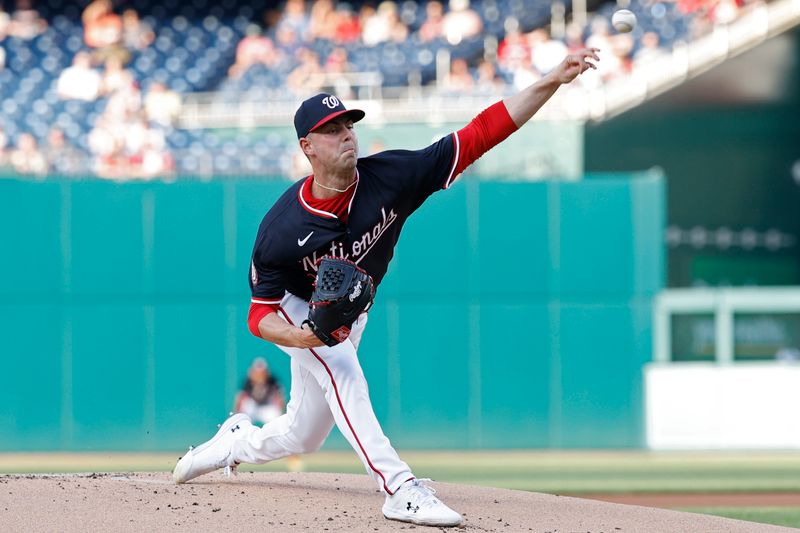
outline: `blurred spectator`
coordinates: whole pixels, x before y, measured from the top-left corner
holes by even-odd
[[[443,81],[442,87],[446,92],[453,93],[469,93],[474,86],[474,80],[471,74],[466,60],[462,58],[456,58],[451,61],[451,66],[450,71]]]
[[[279,382],[271,372],[265,359],[258,357],[252,362],[247,372],[247,376],[235,400],[234,411],[240,413],[244,413],[251,417],[254,422],[266,424],[283,414],[286,406],[285,396],[283,388]]]
[[[310,22],[305,10],[305,0],[287,0],[281,19],[278,22],[277,30],[288,29],[292,30],[301,40],[306,40],[309,33],[309,28]]]
[[[173,127],[176,122],[180,112],[182,103],[180,95],[176,92],[171,90],[164,84],[160,82],[153,82],[150,86],[144,98],[144,107],[145,115],[150,122],[166,128]]]
[[[565,33],[565,38],[568,54],[586,47],[583,38],[583,28],[579,24],[572,22],[566,26]]]
[[[326,73],[331,74],[339,74],[349,72],[351,71],[350,64],[348,61],[348,55],[346,49],[342,47],[336,47],[331,52],[326,60],[325,69]]]
[[[270,68],[275,68],[282,58],[282,54],[275,47],[271,39],[261,33],[261,29],[258,25],[252,24],[247,27],[245,37],[237,44],[235,61],[229,70],[229,76],[236,78],[241,77],[252,65],[261,64]]]
[[[426,17],[419,29],[418,33],[419,37],[422,42],[429,42],[438,39],[444,35],[444,8],[442,3],[437,0],[431,0],[426,5]]]
[[[315,0],[310,12],[308,35],[306,40],[310,42],[319,39],[331,40],[335,32],[335,25],[336,23],[334,11],[335,9],[333,0]]]
[[[162,132],[148,127],[145,121],[143,119],[132,122],[126,130],[125,147],[125,154],[127,155],[128,173],[131,178],[139,178],[150,179],[168,174],[173,170],[174,164],[169,152],[165,148],[165,140]]]
[[[127,166],[125,158],[122,152],[123,146],[123,140],[119,135],[119,126],[109,120],[107,116],[103,115],[97,121],[88,136],[88,146],[93,160],[91,166],[94,173],[100,177],[113,179],[123,175]]]
[[[503,93],[505,89],[505,82],[497,73],[494,65],[492,62],[481,60],[477,68],[478,77],[475,86],[475,90],[481,94],[492,95],[499,95]]]
[[[357,42],[361,36],[361,29],[360,20],[349,4],[340,3],[334,13],[334,18],[335,22],[332,40],[337,43],[342,44]]]
[[[567,47],[563,42],[551,38],[549,32],[542,27],[531,32],[528,37],[529,43],[531,48],[532,62],[533,66],[540,74],[544,75],[548,73],[560,63],[568,53]]]
[[[132,74],[126,71],[121,60],[117,57],[112,56],[107,59],[104,66],[105,67],[102,75],[101,90],[101,94],[110,94],[123,88],[130,81]]]
[[[589,25],[589,34],[586,40],[586,47],[595,47],[602,51],[609,50],[611,38],[610,31],[610,23],[608,19],[601,15],[594,15]],[[602,61],[605,61],[605,56]]]
[[[660,40],[657,33],[652,31],[643,33],[640,39],[640,46],[634,55],[633,60],[633,67],[634,71],[639,71],[648,69],[651,65],[655,63],[661,58],[670,56],[668,51],[660,46]]]
[[[327,59],[324,67],[326,75],[326,89],[330,88],[330,92],[344,99],[349,99],[355,96],[350,82],[346,74],[352,71],[352,67],[348,59],[347,51],[342,47],[338,47],[333,49]]]
[[[276,44],[280,51],[290,57],[296,55],[302,47],[302,43],[299,42],[296,33],[289,27],[285,27],[278,30],[275,36]]]
[[[130,53],[122,46],[123,38],[123,27],[122,18],[114,12],[111,0],[93,0],[82,12],[82,20],[84,27],[84,40],[87,46],[94,49],[93,59],[98,63],[104,63],[110,56],[118,56],[123,63],[127,63],[130,58]]]
[[[383,0],[379,5],[376,13],[363,21],[362,30],[362,40],[365,45],[372,46],[387,41],[400,43],[407,39],[409,32],[408,27],[400,20],[397,4],[389,0]]]
[[[383,2],[379,5],[383,6],[384,13],[379,13],[378,10],[371,5],[365,3],[360,12],[362,35],[362,43],[369,47],[387,41],[389,28],[388,19],[384,12],[392,8]]]
[[[122,44],[129,50],[134,51],[143,50],[152,44],[155,39],[155,35],[151,27],[140,19],[138,12],[134,9],[130,8],[124,10],[122,16]]]
[[[61,72],[57,84],[57,92],[60,98],[65,99],[75,99],[88,101],[92,101],[96,99],[100,93],[102,85],[102,79],[100,73],[91,68],[91,58],[87,52],[78,52],[73,59],[73,64]]]
[[[403,43],[408,39],[409,33],[409,27],[401,20],[397,4],[389,1],[390,2],[382,2],[379,6],[378,13],[381,14],[381,6],[386,5],[385,16],[388,21],[388,42]]]
[[[377,16],[377,12],[375,8],[372,4],[366,3],[361,5],[359,12],[359,20],[362,34],[361,39],[364,44],[367,44],[364,36],[365,32],[370,34],[367,39],[373,38],[372,33],[376,31],[369,27],[373,23],[372,19]]]
[[[143,146],[147,127],[143,125],[141,93],[138,85],[130,71],[121,70],[119,87],[111,93],[102,115],[96,122],[88,137],[89,150],[92,156],[92,168],[99,177],[111,179],[129,179],[138,175],[136,169],[132,169],[130,158],[131,154],[141,151]]]
[[[393,9],[386,9],[386,16],[389,22],[389,33],[388,31],[389,42],[402,43],[408,39],[409,35],[409,28],[401,19],[397,5],[393,2],[383,2],[379,7],[379,14],[381,11],[381,5],[386,4]]]
[[[151,135],[146,138],[141,151],[137,156],[139,167],[138,176],[148,179],[156,177],[163,177],[174,173],[175,165],[174,160],[163,144],[157,140],[157,137]]]
[[[297,67],[289,73],[286,79],[286,86],[296,95],[312,94],[317,92],[322,88],[323,80],[323,69],[320,63],[318,55],[314,52],[306,48],[301,48],[297,54],[299,63]]]
[[[124,132],[124,146],[123,151],[128,157],[132,157],[142,152],[150,134],[150,130],[146,122],[143,117],[131,116],[125,125]]]
[[[711,18],[709,14],[713,6],[718,0],[677,0],[676,3],[678,11],[690,20],[690,39],[705,34],[710,31],[713,25]]]
[[[17,0],[16,4],[16,8],[12,13],[8,30],[9,34],[18,38],[26,40],[31,40],[45,31],[48,25],[46,20],[41,17],[38,12],[33,6],[31,0]]]
[[[139,156],[143,150],[148,138],[150,131],[143,117],[133,116],[125,123],[124,136],[124,141],[123,151],[129,159]],[[141,163],[137,159],[136,164]]]
[[[149,127],[143,118],[135,114],[128,115],[123,121],[104,113],[88,136],[89,147],[94,159],[93,165],[94,171],[99,177],[118,180],[127,180],[139,178],[148,179],[172,174],[174,170],[174,160],[166,149],[164,134],[160,131]]]
[[[142,110],[142,99],[139,84],[135,80],[132,73],[124,69],[120,75],[122,79],[116,90],[110,94],[103,114],[107,116],[113,121],[124,121],[137,114]]]
[[[450,0],[449,6],[451,10],[444,16],[443,25],[444,36],[450,45],[459,45],[463,40],[472,38],[479,35],[483,28],[482,21],[478,13],[471,9],[469,0]]]
[[[632,61],[631,54],[634,47],[634,42],[632,33],[620,33],[615,35],[614,35],[611,41],[612,46],[611,49],[612,54],[616,57],[619,67],[617,74],[626,73],[630,73],[632,66]]]
[[[48,133],[43,152],[50,172],[63,175],[74,175],[88,172],[83,154],[76,148],[67,142],[63,131],[57,128],[52,128]]]
[[[511,28],[507,32],[505,38],[498,44],[497,60],[500,67],[509,71],[514,70],[523,64],[530,64],[531,60],[531,54],[529,42],[519,30],[517,24],[512,24]]]
[[[42,152],[39,148],[35,137],[29,133],[24,133],[19,136],[16,149],[12,150],[10,156],[10,162],[15,172],[22,175],[31,175],[42,176],[46,175],[48,168],[47,160]]]

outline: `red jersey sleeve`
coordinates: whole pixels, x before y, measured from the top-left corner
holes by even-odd
[[[248,328],[253,335],[261,339],[261,336],[258,327],[259,322],[266,316],[271,313],[278,311],[279,305],[277,304],[251,303],[248,315]]]
[[[478,159],[486,152],[504,140],[518,129],[509,114],[504,102],[500,101],[481,112],[466,126],[454,134],[456,142],[455,168],[443,188],[448,188],[461,172]]]

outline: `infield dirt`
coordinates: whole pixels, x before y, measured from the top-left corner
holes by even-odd
[[[367,475],[312,473],[243,473],[231,480],[213,473],[183,485],[173,485],[169,473],[69,474],[47,475],[0,475],[0,529],[6,532],[60,532],[67,533],[105,531],[122,532],[189,531],[346,532],[402,531],[413,529],[430,532],[436,529],[385,520],[380,511],[384,498]],[[566,533],[668,533],[679,532],[772,533],[796,531],[792,529],[704,515],[521,491],[440,483],[433,483],[440,497],[465,517],[464,525],[450,531]]]

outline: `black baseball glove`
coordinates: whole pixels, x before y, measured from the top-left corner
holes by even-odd
[[[363,270],[350,261],[327,257],[320,260],[313,292],[309,307],[308,319],[302,323],[307,323],[316,336],[328,346],[334,346],[344,341],[349,336],[352,324],[358,317],[373,302],[375,291],[372,278]]]

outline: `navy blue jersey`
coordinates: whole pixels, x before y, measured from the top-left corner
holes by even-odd
[[[286,291],[307,300],[311,297],[316,271],[316,261],[324,256],[333,256],[351,260],[372,276],[377,286],[385,275],[403,225],[408,217],[435,191],[448,187],[453,182],[458,156],[458,137],[453,133],[424,149],[415,151],[391,150],[357,160],[357,180],[346,224],[327,213],[316,211],[304,201],[300,193],[305,180],[298,181],[285,192],[263,218],[259,228],[252,255],[250,282],[253,303],[278,304]]]

